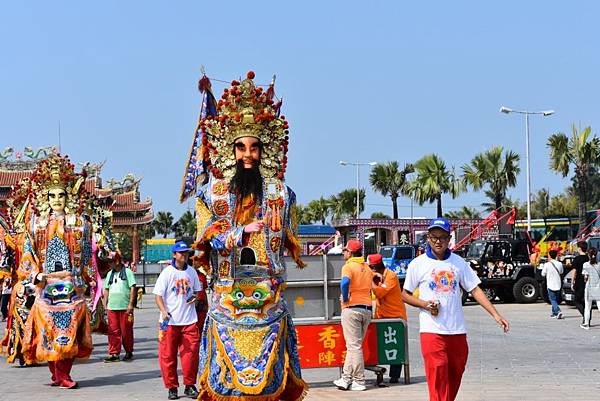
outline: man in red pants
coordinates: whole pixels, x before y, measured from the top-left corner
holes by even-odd
[[[125,350],[125,355],[122,361],[129,361],[133,359],[133,348],[134,344],[133,329],[133,313],[136,297],[136,281],[133,272],[121,263],[121,255],[116,251],[112,256],[110,263],[111,270],[108,273],[104,282],[103,291],[103,303],[108,315],[108,334],[109,356],[103,361],[108,362],[116,362],[120,361],[121,345]]]
[[[195,386],[199,362],[199,345],[200,335],[198,330],[195,304],[201,287],[197,272],[187,262],[191,248],[184,241],[179,241],[172,247],[173,257],[173,263],[162,270],[156,282],[153,292],[160,312],[161,332],[159,336],[159,361],[164,384],[168,391],[168,400],[178,399],[177,355],[179,351],[181,361],[185,388],[184,394],[191,398],[198,398],[198,392]]]
[[[402,294],[404,302],[421,309],[419,316],[420,320],[421,346],[429,392],[430,401],[454,401],[458,392],[468,356],[468,348],[466,336],[466,328],[462,306],[462,290],[470,292],[475,299],[496,321],[503,329],[505,333],[509,331],[509,323],[497,311],[479,287],[480,280],[465,260],[448,249],[451,231],[449,222],[443,218],[435,218],[428,228],[428,245],[425,253],[417,257],[409,264]],[[419,298],[414,297],[412,292],[419,288]]]

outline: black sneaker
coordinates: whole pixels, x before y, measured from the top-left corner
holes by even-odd
[[[133,358],[133,353],[128,353],[130,352],[126,353],[122,360],[125,361],[131,361]]]
[[[120,360],[119,355],[113,354],[104,359],[105,364],[106,363],[119,362]]]
[[[168,399],[171,400],[175,400],[179,399],[177,388],[170,388],[168,391]]]
[[[190,398],[197,398],[199,394],[195,386],[193,385],[187,385],[185,386],[184,395]]]

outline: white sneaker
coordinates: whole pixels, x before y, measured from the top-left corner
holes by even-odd
[[[364,391],[366,390],[366,386],[358,383],[355,381],[353,381],[350,387],[350,390],[353,391]]]
[[[333,384],[339,389],[344,391],[349,389],[351,385],[351,383],[342,378],[340,378],[338,379],[333,381]]]
[[[590,328],[590,326],[586,324],[580,324],[580,326],[582,329],[589,330]]]

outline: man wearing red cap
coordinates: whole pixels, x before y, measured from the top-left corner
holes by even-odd
[[[375,318],[379,319],[386,318],[401,318],[407,320],[406,308],[402,299],[401,288],[398,276],[392,271],[383,265],[381,254],[373,254],[368,256],[367,263],[374,273],[372,290],[377,300],[377,305],[375,313]],[[390,383],[398,383],[401,372],[402,365],[390,365]]]
[[[341,320],[347,351],[343,369],[342,377],[333,382],[341,390],[365,391],[364,364],[362,345],[372,314],[371,291],[373,274],[366,264],[362,255],[362,244],[355,240],[349,240],[343,250],[343,255],[346,262],[342,269],[341,288],[342,307]]]

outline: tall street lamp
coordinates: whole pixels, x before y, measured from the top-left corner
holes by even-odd
[[[525,114],[526,136],[526,167],[527,189],[527,228],[528,232],[531,232],[531,190],[530,167],[529,132],[529,115],[541,115],[545,117],[549,116],[555,113],[555,110],[536,111],[514,110],[504,106],[500,107],[500,112],[507,114],[512,113]]]
[[[373,166],[377,165],[377,162],[368,162],[364,163],[360,162],[355,162],[339,161],[340,165],[344,166],[349,165],[356,166],[357,179],[356,194],[356,219],[360,219],[360,166],[366,166],[364,165]]]

